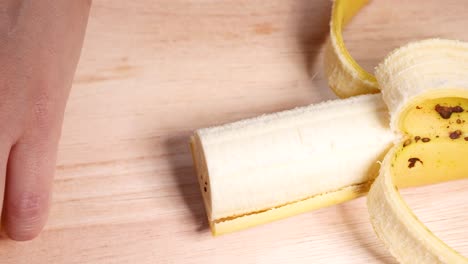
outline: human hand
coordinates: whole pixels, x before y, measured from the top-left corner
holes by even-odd
[[[64,110],[80,53],[87,21],[91,0],[5,0],[0,2],[0,122],[2,126],[0,133],[0,212],[2,212],[2,226],[9,237],[15,240],[29,240],[37,236],[45,224],[47,218],[58,143],[60,137]]]

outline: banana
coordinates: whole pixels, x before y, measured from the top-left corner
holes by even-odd
[[[466,178],[468,169],[468,53],[468,43],[450,40],[432,39],[409,44],[393,52],[377,67],[375,76],[362,69],[347,51],[342,39],[342,29],[368,0],[336,0],[333,7],[329,41],[325,53],[325,66],[330,86],[337,95],[346,99],[335,100],[220,126],[196,130],[191,139],[192,154],[211,229],[214,235],[227,233],[319,208],[336,204],[364,195],[369,191],[367,201],[371,222],[377,235],[397,260],[403,263],[468,263],[467,259],[435,237],[414,215],[398,193],[398,188],[416,186]]]
[[[355,198],[366,193],[372,180],[376,177],[379,169],[377,162],[389,148],[396,139],[389,127],[388,112],[380,94],[359,96],[343,100],[335,100],[274,114],[267,115],[222,126],[198,130],[192,138],[192,153],[212,232],[217,235],[234,231],[318,208],[335,204]]]

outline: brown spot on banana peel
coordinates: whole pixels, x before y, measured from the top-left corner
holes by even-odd
[[[439,113],[440,116],[444,119],[449,119],[453,113],[461,113],[465,110],[460,106],[456,106],[452,107],[448,106],[442,106],[439,104],[438,103],[435,107],[435,111]]]
[[[456,130],[456,131],[451,132],[449,135],[450,138],[454,140],[455,139],[461,138],[459,137],[463,134],[462,133],[460,130]]]
[[[409,159],[408,160],[409,163],[408,168],[412,168],[415,167],[416,163],[419,162],[422,164],[424,163],[418,158],[411,158]]]
[[[416,143],[422,138],[419,136],[417,136],[413,139],[415,139]]]
[[[424,138],[423,138],[420,140],[424,143],[430,142],[431,139],[426,137]]]

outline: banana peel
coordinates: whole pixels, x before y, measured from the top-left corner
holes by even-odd
[[[397,260],[403,263],[468,263],[467,259],[449,247],[430,232],[411,211],[398,192],[398,188],[466,178],[468,170],[468,126],[466,122],[468,118],[468,44],[456,41],[444,40],[427,40],[407,45],[392,53],[376,70],[377,79],[385,102],[389,108],[391,128],[404,137],[400,143],[395,145],[385,156],[379,175],[371,187],[367,198],[367,202],[372,224],[376,233]]]
[[[372,225],[377,235],[400,263],[468,263],[467,259],[441,241],[424,226],[411,211],[398,192],[398,187],[408,187],[466,178],[468,170],[468,126],[466,122],[468,115],[468,44],[456,41],[433,39],[407,45],[391,53],[384,62],[376,68],[376,79],[360,67],[349,54],[345,47],[342,37],[342,28],[367,1],[354,1],[338,0],[334,3],[331,26],[331,35],[326,54],[326,68],[330,85],[337,95],[346,97],[366,93],[374,93],[376,88],[380,89],[390,114],[390,126],[393,131],[401,136],[401,140],[385,156],[379,175],[371,186],[367,200]],[[359,89],[354,86],[349,83],[358,85]]]
[[[344,43],[342,32],[343,28],[348,24],[361,8],[367,4],[370,0],[350,0],[344,1],[336,0],[333,5],[330,24],[330,38],[325,47],[325,68],[328,79],[328,83],[330,87],[339,97],[344,98],[364,94],[376,93],[380,92],[376,78],[370,73],[365,70],[356,62],[347,49]]]
[[[231,232],[311,210],[343,202],[368,193],[367,201],[372,225],[377,235],[396,259],[402,263],[468,263],[467,259],[449,247],[430,232],[411,211],[398,192],[398,188],[416,186],[466,178],[468,173],[468,43],[451,40],[432,39],[409,44],[393,52],[377,67],[375,76],[367,72],[351,57],[343,43],[342,29],[368,0],[336,0],[333,7],[329,41],[325,53],[325,66],[330,87],[339,96],[346,99],[332,101],[212,128],[197,130],[191,140],[192,153],[212,232],[216,235]],[[382,160],[381,167],[376,163]]]

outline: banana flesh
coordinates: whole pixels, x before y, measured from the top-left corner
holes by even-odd
[[[192,152],[212,232],[216,235],[234,231],[349,200],[368,193],[368,205],[371,221],[376,233],[395,258],[402,263],[468,263],[467,259],[449,247],[432,234],[409,209],[398,192],[398,188],[421,185],[466,178],[468,169],[468,62],[468,43],[448,40],[428,40],[410,44],[391,53],[376,70],[376,77],[362,69],[347,51],[342,38],[342,29],[368,0],[336,0],[333,7],[329,41],[325,53],[325,66],[330,86],[338,96],[350,99],[336,100],[221,126],[196,131],[191,141]],[[377,163],[383,159],[380,172]]]
[[[192,150],[208,217],[214,234],[223,234],[270,221],[355,198],[366,193],[370,182],[376,177],[379,167],[377,161],[395,141],[395,135],[388,127],[388,112],[380,94],[356,96],[345,100],[334,100],[315,105],[260,117],[218,127],[198,130],[192,138]]]

